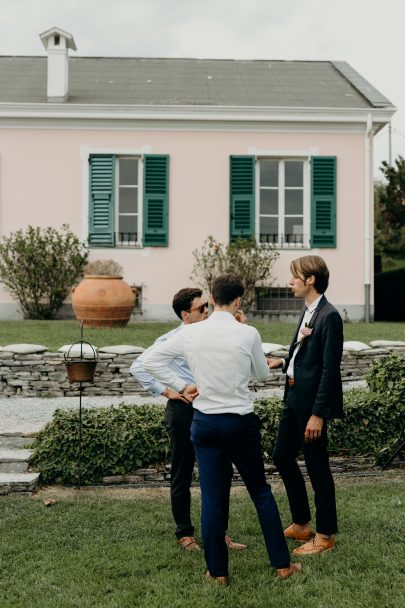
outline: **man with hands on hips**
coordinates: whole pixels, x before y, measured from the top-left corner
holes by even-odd
[[[273,453],[273,460],[285,484],[293,522],[284,532],[286,537],[305,543],[292,552],[297,555],[304,556],[331,550],[335,547],[334,535],[337,531],[337,519],[334,481],[330,470],[327,446],[327,420],[343,417],[343,400],[340,367],[343,348],[343,324],[339,313],[327,300],[324,294],[328,286],[329,272],[324,260],[318,256],[305,256],[292,261],[290,268],[292,276],[289,283],[295,297],[304,298],[306,306],[298,325],[286,359],[268,358],[269,368],[282,367],[287,374],[284,397],[285,404],[281,416],[278,434]],[[297,462],[297,455],[302,448],[306,466],[315,495],[316,519],[316,534],[309,525],[311,517],[305,483]]]
[[[190,399],[185,397],[182,390],[178,391],[161,383],[144,369],[144,360],[150,348],[133,362],[130,370],[144,388],[153,396],[162,395],[168,399],[165,414],[165,424],[170,434],[171,450],[171,487],[170,491],[172,512],[176,527],[175,533],[177,544],[182,548],[188,551],[199,551],[201,547],[194,537],[194,528],[191,521],[191,497],[190,490],[195,460],[194,448],[191,442],[190,431],[194,411]],[[172,305],[174,311],[183,324],[163,335],[156,340],[155,345],[165,342],[182,330],[186,326],[206,320],[208,316],[208,303],[200,289],[192,287],[182,289],[174,295]],[[170,367],[182,380],[184,384],[194,384],[194,377],[186,361],[181,356],[171,361]],[[247,546],[234,541],[226,534],[225,541],[229,549],[242,550]],[[229,461],[227,471],[229,487],[233,473],[232,466]],[[243,314],[240,310],[238,319],[242,322],[246,320]]]

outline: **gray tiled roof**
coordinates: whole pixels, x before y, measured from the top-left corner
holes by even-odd
[[[310,61],[232,60],[216,60],[208,59],[71,57],[69,67],[70,83],[68,104],[99,104],[219,106],[254,106],[277,107],[338,108],[392,107],[392,104],[345,62]],[[47,57],[4,57],[0,58],[0,102],[46,103],[46,83]]]

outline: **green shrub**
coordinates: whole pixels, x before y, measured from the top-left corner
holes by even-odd
[[[158,405],[142,406],[121,405],[117,407],[83,410],[82,483],[98,483],[103,475],[127,474],[142,466],[166,460],[170,452],[168,435],[164,426],[163,407]],[[373,364],[368,376],[369,386],[374,390],[356,389],[344,393],[345,417],[341,420],[335,420],[330,423],[329,444],[331,453],[338,455],[372,455],[380,462],[393,452],[405,434],[405,412],[403,359],[393,356]],[[53,419],[37,436],[32,464],[40,470],[43,482],[61,481],[66,484],[75,484],[77,479],[78,441],[79,436],[78,411],[57,410]],[[262,444],[265,460],[270,460],[277,434],[283,403],[281,398],[274,397],[255,401],[255,411],[261,420]]]
[[[25,230],[20,230],[3,237],[0,242],[0,280],[6,289],[19,303],[24,319],[53,319],[62,306],[72,287],[81,274],[88,257],[88,251],[86,245],[80,242],[76,235],[69,230],[69,226],[65,224],[59,231],[52,227],[43,228],[30,226]]]
[[[82,453],[81,478],[83,484],[96,483],[105,475],[127,474],[144,465],[166,459],[169,451],[169,443],[163,420],[163,408],[157,405],[145,406],[121,405],[117,407],[94,409],[82,409]],[[79,437],[78,410],[69,411],[57,410],[53,418],[37,436],[35,444],[35,451],[32,463],[41,473],[41,480],[46,483],[58,480],[67,485],[77,483],[77,470]]]
[[[365,377],[368,385],[371,391],[381,394],[387,402],[399,402],[405,404],[405,356],[391,355],[385,358],[374,361],[367,372]]]

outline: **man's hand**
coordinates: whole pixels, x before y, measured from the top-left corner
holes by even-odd
[[[323,426],[323,418],[312,414],[307,423],[304,435],[304,439],[305,443],[311,442],[315,440],[320,438]]]
[[[186,401],[190,403],[200,394],[196,385],[186,385],[185,390],[184,388],[183,396],[186,400]]]
[[[167,387],[162,393],[162,395],[168,399],[173,400],[180,400],[184,402],[185,403],[189,403],[189,401],[182,395],[173,389],[169,387]]]
[[[234,315],[236,320],[241,323],[247,323],[247,318],[242,310],[238,310]]]
[[[271,369],[275,369],[283,366],[284,362],[284,359],[282,358],[276,358],[266,357],[267,363],[269,368]]]

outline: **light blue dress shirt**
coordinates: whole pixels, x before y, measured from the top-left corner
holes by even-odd
[[[143,361],[147,354],[156,345],[169,339],[183,329],[184,325],[183,323],[176,328],[159,337],[154,343],[154,344],[145,351],[131,364],[130,372],[138,381],[143,387],[147,391],[154,396],[160,396],[166,388],[166,386],[153,377],[150,373],[145,370],[143,365]],[[195,379],[189,367],[184,358],[179,357],[170,361],[168,367],[186,384],[195,384]]]

